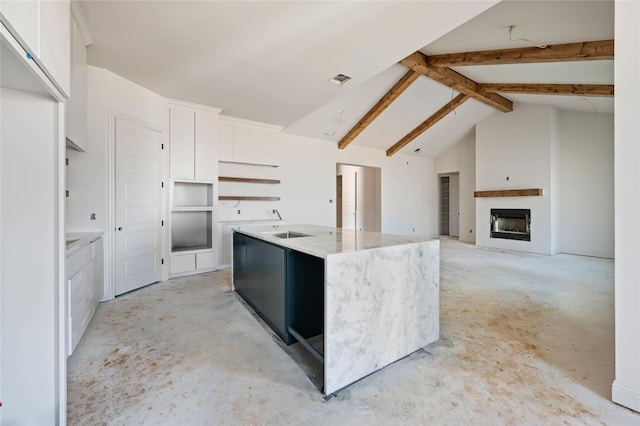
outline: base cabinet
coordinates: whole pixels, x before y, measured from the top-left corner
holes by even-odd
[[[244,298],[246,297],[247,282],[246,275],[246,243],[247,237],[241,234],[234,233],[232,237],[233,239],[233,267],[232,271],[233,275],[233,283],[234,289],[238,294]]]
[[[201,272],[207,272],[215,269],[217,265],[217,257],[215,251],[207,251],[209,252],[193,253],[187,253],[179,254],[173,253],[171,256],[171,267],[170,271],[172,276],[186,275]]]
[[[234,285],[238,293],[269,325],[283,340],[287,341],[286,312],[285,302],[286,298],[286,258],[287,250],[281,247],[240,234],[234,232],[233,241],[234,250],[233,257],[234,262],[233,267]]]
[[[67,306],[67,356],[72,354],[94,315],[97,305],[103,296],[104,288],[104,261],[103,240],[100,238],[67,258],[68,279],[66,292]]]

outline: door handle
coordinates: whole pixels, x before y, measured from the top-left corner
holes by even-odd
[[[118,231],[122,231],[124,229],[122,227],[118,227]]]

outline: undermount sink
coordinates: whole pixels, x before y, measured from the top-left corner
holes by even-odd
[[[291,231],[285,231],[287,232],[283,232],[269,233],[270,236],[272,236],[283,239],[295,238],[306,237],[311,237],[312,235],[297,232]]]

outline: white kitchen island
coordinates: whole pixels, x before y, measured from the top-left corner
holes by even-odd
[[[376,233],[307,225],[289,225],[241,228],[234,229],[234,288],[265,320],[288,345],[298,339],[323,363],[324,376],[323,393],[330,394],[437,340],[439,336],[439,241],[435,239],[419,239]],[[321,345],[312,345],[314,339],[321,338]]]

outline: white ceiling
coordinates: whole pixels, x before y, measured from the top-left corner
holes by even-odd
[[[89,64],[106,68],[164,96],[223,108],[223,114],[285,126],[285,132],[337,142],[406,71],[397,61],[417,50],[430,54],[529,46],[528,42],[509,40],[508,26],[514,25],[513,38],[526,38],[536,43],[553,44],[614,38],[614,1],[504,1],[492,7],[495,1],[387,1],[353,2],[349,1],[251,2],[96,1],[82,0],[81,5],[94,40],[89,50]],[[356,138],[353,144],[386,150],[456,95],[451,89],[424,77],[420,78]],[[575,63],[456,67],[458,71],[479,82],[506,83],[613,83],[613,60]],[[496,110],[474,100],[469,100],[407,146],[401,152],[412,154],[420,147],[420,155],[435,156],[473,129],[475,123]],[[613,99],[504,94],[514,102],[551,104],[561,108],[597,113],[613,113]],[[349,74],[353,80],[338,87],[327,80],[338,73]]]

